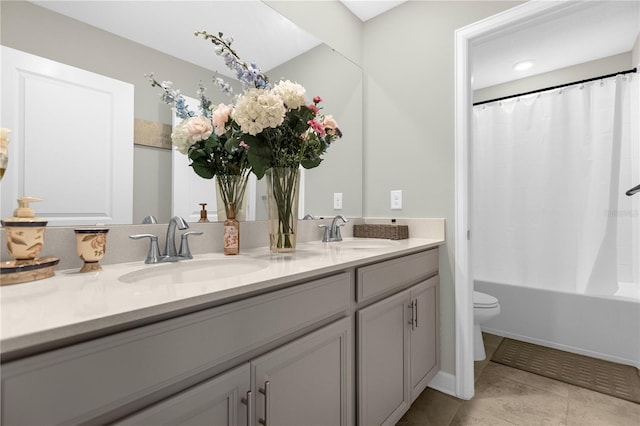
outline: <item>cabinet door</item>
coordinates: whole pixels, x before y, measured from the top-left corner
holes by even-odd
[[[351,328],[349,319],[346,318],[279,348],[251,362],[252,368],[253,391],[256,402],[256,420],[253,424],[306,426],[321,425],[348,425],[352,423],[351,368]]]
[[[406,290],[358,311],[357,316],[358,340],[358,424],[363,425],[394,425],[410,406],[410,394],[406,376],[408,370],[409,354],[408,348],[410,312],[410,290]]]
[[[228,426],[247,425],[247,404],[252,404],[252,398],[249,392],[250,386],[250,368],[248,363],[218,376],[127,418],[118,424],[123,425],[195,425]]]
[[[436,276],[411,288],[411,298],[413,317],[410,338],[410,369],[411,399],[412,403],[418,397],[439,369],[439,346],[438,338],[439,334],[438,289],[439,276]]]

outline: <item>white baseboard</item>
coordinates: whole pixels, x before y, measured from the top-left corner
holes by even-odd
[[[443,393],[456,397],[458,397],[456,394],[456,376],[452,374],[446,372],[440,371],[431,381],[428,385],[428,387]]]

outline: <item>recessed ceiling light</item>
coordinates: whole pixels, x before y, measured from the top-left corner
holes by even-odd
[[[528,69],[532,67],[533,65],[533,61],[529,60],[524,60],[526,61],[521,61],[515,64],[513,67],[515,71],[523,71]]]

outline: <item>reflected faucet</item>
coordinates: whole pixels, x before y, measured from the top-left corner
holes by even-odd
[[[156,224],[158,223],[156,217],[152,215],[148,215],[143,219],[142,224]]]

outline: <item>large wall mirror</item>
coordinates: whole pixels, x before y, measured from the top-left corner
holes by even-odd
[[[327,152],[320,167],[306,171],[304,212],[320,218],[340,213],[350,217],[362,217],[362,162],[363,154],[362,105],[363,75],[359,67],[324,43],[310,35],[260,1],[212,1],[113,2],[105,1],[32,1],[20,0],[0,3],[2,45],[130,83],[134,86],[134,116],[136,120],[158,125],[170,125],[173,113],[160,100],[157,88],[151,88],[143,74],[154,72],[158,79],[169,80],[186,95],[195,96],[200,82],[204,84],[214,102],[228,103],[229,99],[214,86],[212,79],[216,71],[231,81],[221,59],[215,55],[211,44],[192,35],[195,30],[221,31],[235,38],[234,46],[243,59],[258,63],[273,81],[283,78],[298,82],[306,87],[309,100],[317,94],[323,98],[324,112],[335,116],[345,136],[333,144]],[[171,181],[172,154],[170,150],[139,144],[137,140],[134,147],[132,223],[140,223],[147,214],[157,217],[159,222],[167,222],[171,215],[172,188]],[[260,206],[263,181],[257,184],[256,219],[265,219],[265,210]],[[343,207],[340,211],[333,208],[333,193],[343,193]],[[24,194],[47,199],[48,194]],[[211,180],[211,192],[216,191]]]

